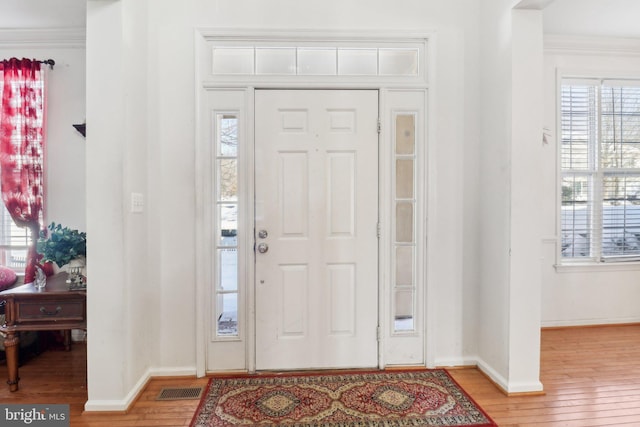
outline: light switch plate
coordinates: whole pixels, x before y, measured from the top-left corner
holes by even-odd
[[[142,213],[144,210],[144,195],[141,193],[131,193],[131,212],[134,213]]]

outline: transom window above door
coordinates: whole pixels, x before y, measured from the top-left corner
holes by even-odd
[[[427,81],[427,40],[424,35],[413,38],[391,36],[383,42],[364,39],[356,35],[328,37],[324,35],[320,38],[307,33],[302,37],[290,38],[265,31],[245,35],[203,32],[205,43],[203,47],[204,58],[200,63],[200,72],[206,82],[250,82],[254,84],[260,82],[278,82],[289,88],[293,84],[313,84],[323,82],[339,83],[350,87],[378,85],[383,83],[389,86],[400,85],[425,85]]]
[[[419,62],[421,50],[417,47],[387,48],[357,47],[249,47],[241,46],[235,47],[213,47],[212,73],[216,75],[313,75],[368,76],[418,76],[420,69]]]

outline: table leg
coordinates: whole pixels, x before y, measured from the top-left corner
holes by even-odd
[[[65,330],[63,331],[64,337],[64,347],[66,351],[70,351],[71,349],[71,330]]]
[[[18,384],[19,380],[18,371],[18,361],[19,339],[18,335],[15,333],[7,333],[4,342],[5,353],[8,372],[8,378],[7,383],[11,392],[14,392],[18,390]]]

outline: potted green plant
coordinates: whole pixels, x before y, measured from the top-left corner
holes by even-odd
[[[86,233],[71,229],[53,222],[47,227],[49,232],[41,231],[36,247],[37,252],[43,256],[41,262],[52,262],[61,268],[76,259],[86,257]]]

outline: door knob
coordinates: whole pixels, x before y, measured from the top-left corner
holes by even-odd
[[[265,253],[267,252],[269,248],[268,244],[264,243],[261,243],[257,245],[257,249],[259,253]]]
[[[264,239],[268,237],[268,231],[263,229],[258,231],[258,237],[262,239]]]

